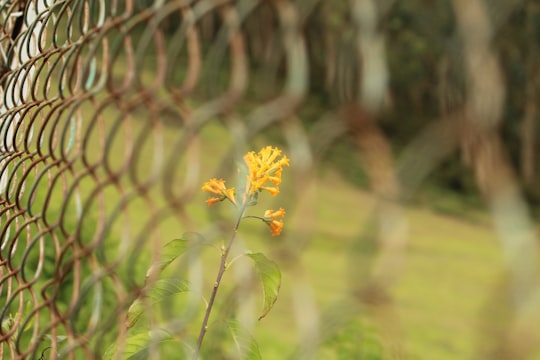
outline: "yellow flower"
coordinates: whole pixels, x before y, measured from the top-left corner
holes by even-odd
[[[221,198],[211,197],[207,199],[206,202],[208,206],[211,206],[218,202],[223,201],[223,199]]]
[[[284,217],[286,213],[284,209],[282,208],[281,208],[276,211],[274,211],[270,209],[265,211],[264,216],[264,218],[269,219],[275,219],[279,217]]]
[[[286,215],[285,209],[281,208],[276,211],[270,209],[265,211],[264,216],[264,221],[269,225],[272,235],[272,236],[276,236],[280,235],[281,232],[284,225],[283,220],[275,220],[278,218],[282,218]]]
[[[279,194],[279,188],[276,186],[281,183],[282,166],[289,166],[289,160],[286,156],[281,154],[281,150],[268,146],[261,149],[258,153],[252,152],[248,152],[244,158],[244,160],[248,168],[246,191],[250,196],[259,191],[265,190],[274,196]],[[272,182],[276,187],[265,187],[265,185],[268,181]]]
[[[279,187],[283,170],[283,166],[289,166],[289,159],[277,148],[270,146],[266,146],[258,152],[250,151],[244,157],[244,161],[247,166],[248,171],[244,191],[237,195],[234,188],[227,188],[223,179],[212,178],[208,182],[204,183],[201,189],[214,195],[206,200],[207,204],[210,206],[227,199],[236,205],[236,199],[238,198],[242,206],[254,205],[257,201],[257,194],[264,190],[269,192],[273,197],[280,193]]]
[[[270,227],[272,235],[273,236],[279,236],[281,232],[284,225],[283,221],[281,220],[274,220],[268,223]]]
[[[217,195],[217,197],[209,197],[206,201],[209,206],[213,205],[218,202],[228,199],[233,203],[236,204],[235,197],[235,192],[234,188],[228,189],[225,185],[225,181],[222,179],[211,178],[208,182],[204,183],[201,189],[203,191],[209,192],[213,194]]]
[[[227,189],[225,185],[225,180],[221,179],[212,178],[207,182],[203,184],[202,190],[205,191],[213,193],[217,195],[220,195],[224,193]]]
[[[273,196],[275,196],[279,194],[279,188],[277,187],[261,187],[261,189],[266,190]]]
[[[273,175],[271,175],[267,178],[275,185],[279,185],[281,182],[281,178],[282,168],[280,168],[276,170]]]

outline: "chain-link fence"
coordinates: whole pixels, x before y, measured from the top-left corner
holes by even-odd
[[[488,353],[510,360],[532,356],[535,340],[534,299],[538,283],[538,251],[533,225],[499,132],[506,97],[503,73],[493,44],[495,35],[515,10],[526,6],[518,1],[451,1],[444,7],[456,21],[442,40],[449,45],[441,51],[438,83],[428,88],[440,105],[438,115],[394,158],[390,139],[377,119],[392,106],[390,85],[392,80],[384,37],[392,35],[394,1],[240,0],[117,1],[93,0],[0,0],[0,135],[0,320],[0,358],[66,358],[71,359],[128,358],[120,353],[105,355],[112,345],[133,355],[128,311],[133,302],[152,287],[145,275],[162,254],[164,244],[184,233],[201,233],[208,239],[220,237],[230,220],[226,210],[205,210],[200,189],[205,177],[233,175],[234,164],[245,152],[270,142],[281,145],[292,160],[285,188],[288,217],[285,237],[272,245],[255,243],[273,253],[290,284],[290,321],[271,325],[295,339],[291,358],[320,358],[325,340],[349,326],[351,318],[367,312],[374,320],[381,340],[381,358],[407,358],[411,350],[399,324],[399,305],[392,296],[406,254],[407,222],[402,204],[423,184],[426,177],[452,153],[459,149],[491,211],[508,271],[508,285],[495,296],[509,297],[506,330],[491,339]],[[329,308],[320,310],[310,278],[310,265],[301,260],[316,238],[318,166],[337,139],[352,139],[350,151],[357,152],[375,197],[355,208],[328,209],[353,224],[367,218],[347,250],[348,288],[338,291]],[[196,252],[175,264],[171,274],[190,281],[189,295],[158,306],[146,301],[144,310],[147,350],[137,355],[150,358],[189,357],[195,342],[190,323],[198,322],[213,267],[209,258]],[[256,321],[251,275],[238,265],[232,295],[222,307],[249,329]],[[218,348],[209,358],[231,357]],[[359,216],[366,207],[374,207],[373,215]],[[351,342],[366,343],[365,332]],[[285,352],[267,355],[263,358],[283,358]],[[165,342],[157,329],[168,334]]]

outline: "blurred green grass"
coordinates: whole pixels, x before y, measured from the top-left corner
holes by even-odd
[[[402,319],[406,348],[413,359],[441,359],[472,358],[475,350],[476,332],[480,327],[482,306],[487,302],[503,271],[502,258],[495,241],[495,234],[487,225],[475,224],[450,216],[438,214],[427,208],[407,208],[406,215],[409,222],[408,246],[405,256],[405,267],[394,290],[395,299]],[[319,306],[323,309],[340,299],[348,290],[349,268],[347,263],[349,259],[348,246],[361,230],[361,224],[365,223],[369,208],[373,207],[374,199],[368,192],[352,187],[337,174],[331,174],[320,179],[318,184],[317,211],[318,215],[316,235],[313,243],[302,256],[303,264],[307,267]],[[261,327],[273,328],[272,322],[290,316],[290,305],[286,288],[275,310]],[[287,337],[282,338],[266,335],[260,339],[264,351],[271,351],[272,344],[287,342]],[[285,279],[293,284],[294,279]],[[276,329],[276,335],[281,333]]]

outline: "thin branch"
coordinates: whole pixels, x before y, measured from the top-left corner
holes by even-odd
[[[218,272],[206,310],[199,334],[196,348],[193,356],[193,360],[197,360],[198,359],[203,340],[207,331],[207,327],[209,319],[220,284],[224,274],[227,267],[227,262],[228,256],[237,234],[239,226],[241,221],[244,217],[243,215],[245,211],[247,205],[244,204],[241,209],[238,217],[232,234],[226,246],[223,251],[221,256],[221,260]]]

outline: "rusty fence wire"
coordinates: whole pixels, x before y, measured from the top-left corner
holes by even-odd
[[[534,340],[528,315],[538,283],[538,250],[533,228],[498,132],[505,92],[500,66],[491,44],[494,31],[520,2],[494,1],[489,10],[484,0],[448,2],[458,24],[448,41],[453,42],[441,74],[441,114],[394,159],[389,140],[377,123],[378,114],[389,106],[389,76],[382,23],[395,1],[241,0],[124,0],[4,0],[0,2],[0,320],[0,359],[37,358],[99,359],[110,345],[125,346],[128,335],[127,310],[143,289],[147,270],[159,257],[165,242],[187,232],[202,232],[210,237],[220,233],[228,214],[218,212],[204,213],[199,189],[206,176],[225,176],[244,152],[264,143],[267,135],[285,147],[292,160],[287,205],[291,208],[287,236],[274,250],[286,275],[295,280],[292,289],[294,321],[299,346],[291,358],[316,358],[317,350],[329,333],[345,325],[348,317],[369,308],[380,327],[387,358],[408,358],[390,290],[399,277],[407,243],[407,225],[402,204],[449,153],[461,150],[491,211],[509,271],[512,317],[498,344],[508,344],[504,351],[524,357]],[[314,235],[317,163],[326,150],[346,134],[352,137],[377,200],[372,215],[358,239],[378,244],[367,269],[360,271],[355,251],[350,251],[350,291],[330,309],[318,310],[302,255]],[[181,311],[145,309],[149,325],[169,318],[165,327],[185,349],[194,345],[184,338],[193,303],[200,302],[207,262],[198,256],[177,266],[189,278],[194,296]],[[330,104],[306,121],[303,107],[315,85],[321,87]],[[244,324],[253,323],[248,294],[239,306],[237,311]],[[238,283],[249,281],[241,270],[235,276]],[[160,359],[159,347],[147,356]],[[345,216],[355,217],[355,209]]]

